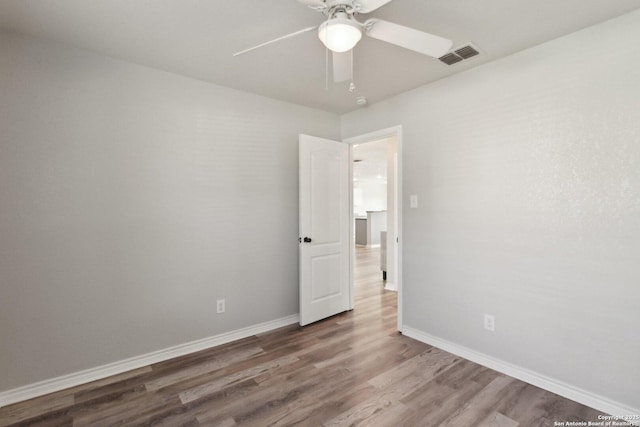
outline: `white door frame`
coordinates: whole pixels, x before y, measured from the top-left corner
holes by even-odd
[[[369,142],[395,136],[397,140],[397,164],[396,173],[397,179],[395,183],[397,203],[396,210],[398,244],[396,246],[397,252],[395,257],[397,266],[396,272],[397,288],[397,331],[402,332],[403,321],[402,318],[403,313],[402,296],[402,245],[403,243],[402,234],[402,126],[399,125],[387,128],[342,140],[351,146],[349,154],[349,185],[350,189],[349,193],[351,209],[350,232],[351,247],[350,256],[350,271],[349,275],[350,285],[350,309],[354,309],[354,281],[353,274],[355,258],[355,252],[354,225],[355,218],[353,210],[353,152],[352,148],[353,144],[357,144]]]

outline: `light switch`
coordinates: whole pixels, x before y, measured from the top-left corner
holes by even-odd
[[[418,196],[416,195],[410,195],[410,208],[417,208],[418,206]]]

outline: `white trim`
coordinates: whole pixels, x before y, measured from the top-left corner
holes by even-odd
[[[504,361],[460,345],[429,334],[404,324],[403,331],[404,335],[433,346],[510,376],[546,390],[611,415],[640,415],[640,409],[631,407],[555,379]],[[640,420],[631,422],[636,425],[640,425]]]
[[[214,336],[186,343],[134,357],[43,381],[0,392],[0,407],[26,400],[111,376],[149,365],[210,348],[300,322],[299,321],[299,314],[293,315],[224,333]]]
[[[343,139],[343,142],[353,145],[354,144],[364,143],[386,138],[389,137],[399,135],[401,132],[401,125],[398,125],[356,136]]]
[[[353,145],[349,145],[349,161],[348,180],[349,190],[348,188],[350,217],[349,224],[349,240],[350,244],[349,255],[349,294],[350,298],[349,303],[349,310],[353,310],[355,306],[354,277],[355,249],[356,251],[355,236],[355,222],[353,208],[354,204],[353,191]],[[356,245],[365,247],[367,245]]]
[[[396,291],[397,293],[397,287],[395,283],[386,281],[385,284],[384,289],[387,290],[392,291]]]

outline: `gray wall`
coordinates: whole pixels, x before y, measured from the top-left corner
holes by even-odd
[[[640,405],[640,130],[640,11],[636,12],[406,93],[342,117],[343,137],[351,137],[398,124],[403,125],[404,324],[419,330],[639,409]],[[483,313],[496,315],[496,331],[492,333],[483,329]],[[419,195],[419,209],[408,208],[409,194]]]
[[[44,41],[0,33],[0,391],[298,313],[298,272],[297,255],[298,201],[297,136],[299,132],[331,138],[339,136],[339,116],[208,84]],[[215,300],[226,297],[227,314],[215,315]]]

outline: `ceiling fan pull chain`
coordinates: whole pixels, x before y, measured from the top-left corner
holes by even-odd
[[[328,92],[329,88],[329,49],[326,45],[325,48],[325,91]],[[326,21],[329,22],[330,18],[329,16]],[[328,39],[328,27],[327,30],[327,36],[326,36]]]
[[[329,63],[328,65],[329,59],[329,50],[330,49],[326,48],[325,57],[325,91],[328,91],[329,87]]]
[[[356,88],[355,86],[354,79],[354,61],[353,48],[350,52],[350,68],[351,80],[349,88],[349,92],[354,92]]]

